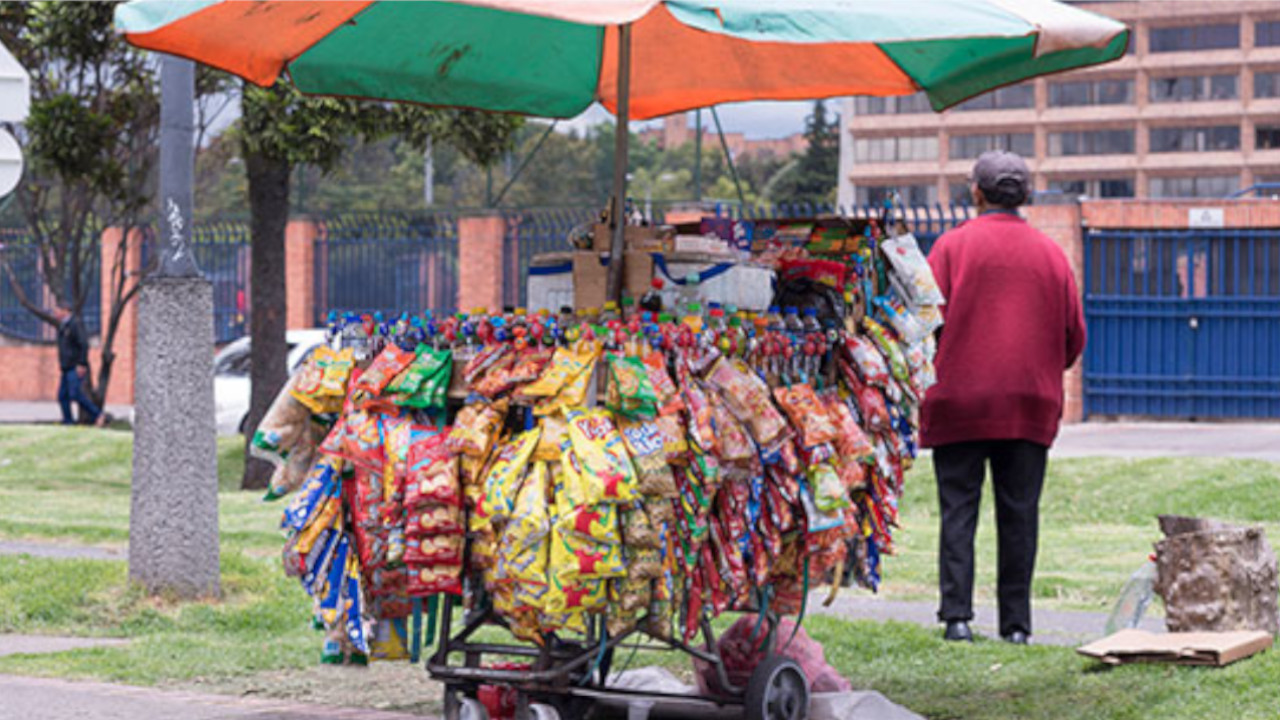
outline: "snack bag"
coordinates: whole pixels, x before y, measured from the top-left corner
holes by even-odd
[[[623,540],[619,530],[617,505],[602,503],[594,505],[581,505],[559,513],[554,523],[555,532],[565,536],[571,536],[596,544],[618,544]]]
[[[463,559],[462,555],[465,537],[461,534],[426,536],[416,538],[411,538],[406,541],[406,547],[404,562],[412,568],[425,565],[460,565]]]
[[[773,405],[768,388],[761,379],[739,361],[721,358],[712,368],[708,378],[711,385],[720,393],[735,416],[747,425],[758,445],[769,445],[786,430],[786,422]]]
[[[542,431],[539,441],[532,458],[535,461],[556,462],[560,460],[562,452],[561,448],[567,433],[567,422],[561,414],[545,415],[538,421]]]
[[[460,566],[430,565],[411,567],[408,571],[407,594],[411,597],[422,597],[439,593],[448,593],[461,596],[462,592],[462,586],[460,576],[461,570]]]
[[[357,410],[344,416],[333,428],[320,447],[320,452],[345,458],[358,467],[374,472],[382,472],[386,459],[382,437],[381,426],[377,415],[361,410]]]
[[[672,498],[678,495],[671,469],[667,457],[665,437],[655,422],[624,420],[619,421],[619,429],[636,471],[638,492],[642,495],[652,497]]]
[[[654,525],[647,511],[643,505],[639,505],[634,508],[621,513],[623,534],[629,558],[632,551],[638,551],[644,549],[658,550],[662,546],[660,534]]]
[[[278,466],[273,474],[263,499],[267,501],[275,500],[285,496],[299,488],[305,480],[318,455],[318,444],[321,439],[316,436],[318,429],[309,419],[302,436],[294,445],[284,463]]]
[[[281,529],[288,531],[297,532],[313,522],[326,501],[330,498],[336,498],[340,491],[341,472],[343,459],[331,456],[321,456],[308,475],[299,491],[283,514]]]
[[[545,462],[534,462],[515,499],[515,504],[505,530],[503,546],[505,551],[518,551],[538,547],[551,531],[547,497],[551,482],[549,468]]]
[[[586,500],[585,504],[606,503],[631,503],[636,497],[636,481],[635,472],[623,441],[606,410],[594,410],[585,412],[570,412],[568,437],[572,452],[567,454],[566,462],[579,477]]]
[[[483,503],[476,508],[477,515],[495,520],[509,517],[517,496],[527,465],[540,436],[540,428],[536,428],[519,434],[501,445],[484,481],[485,493]]]
[[[897,341],[893,339],[884,327],[869,317],[864,317],[863,322],[864,327],[878,349],[888,363],[892,377],[903,382],[909,382],[909,369],[901,348]]]
[[[320,346],[315,349],[299,372],[297,381],[290,390],[292,396],[317,415],[342,411],[344,399],[347,395],[347,386],[354,367],[354,352],[350,347],[337,352],[326,346]]]
[[[945,299],[938,286],[929,264],[920,250],[917,242],[912,234],[906,233],[901,235],[880,240],[879,246],[910,302],[916,305],[939,305],[944,303]]]
[[[447,505],[429,505],[408,511],[406,517],[405,536],[410,539],[431,535],[457,534],[465,531],[461,509],[455,506]]]
[[[290,377],[261,420],[250,445],[250,455],[280,465],[284,463],[295,445],[309,435],[311,410],[295,398],[293,392],[302,373],[298,373]]]
[[[874,342],[861,335],[849,333],[845,337],[844,348],[864,382],[880,387],[885,387],[890,380],[890,371],[884,357],[876,347]]]
[[[389,343],[383,350],[364,371],[352,386],[352,391],[361,393],[371,398],[380,395],[390,382],[406,368],[416,358],[412,351],[405,350],[394,343]]]
[[[808,466],[807,477],[810,485],[813,489],[814,501],[818,510],[824,513],[829,513],[849,506],[849,500],[845,485],[836,471],[830,464],[823,463]]]
[[[683,402],[685,406],[688,420],[688,438],[703,452],[710,453],[718,451],[719,445],[714,426],[714,411],[706,394],[691,374],[681,371],[681,377]]]
[[[774,398],[799,431],[802,444],[807,447],[813,447],[836,440],[838,435],[836,427],[827,414],[826,407],[819,399],[812,387],[805,382],[787,387],[779,387],[774,390]]]
[[[458,413],[447,441],[448,448],[452,453],[480,457],[487,455],[506,418],[509,405],[506,399],[491,402],[474,402],[463,407]]]
[[[502,351],[478,379],[469,381],[472,391],[484,397],[495,398],[509,391],[513,386],[511,374],[516,358],[514,351],[508,346],[504,344],[497,347]]]
[[[534,381],[541,377],[549,364],[554,352],[553,348],[544,346],[530,346],[519,352],[510,373],[509,379],[512,384],[523,385]]]
[[[608,373],[606,407],[621,415],[635,419],[651,419],[657,415],[657,397],[648,376],[648,372],[643,362],[635,357],[612,355],[608,361]]]
[[[521,396],[541,399],[534,408],[535,415],[548,415],[582,405],[585,401],[589,382],[593,374],[598,351],[593,344],[585,344],[582,349],[557,348],[544,374],[537,380],[525,386],[521,391]]]
[[[678,413],[670,415],[661,415],[654,420],[654,425],[661,435],[663,444],[663,452],[667,463],[671,465],[680,465],[687,464],[689,448],[684,426]]]
[[[445,435],[441,434],[420,441],[414,444],[410,452],[409,471],[405,480],[403,502],[405,509],[412,510],[430,504],[461,506],[462,500],[459,486],[458,459],[445,448]]]
[[[552,532],[549,573],[566,581],[575,581],[612,578],[624,576],[626,572],[620,545],[591,543],[575,536]]]
[[[756,457],[754,446],[748,437],[744,428],[733,415],[724,402],[717,393],[711,393],[710,397],[717,436],[719,443],[719,457],[726,462],[737,462],[750,461]]]
[[[821,398],[829,416],[837,429],[835,447],[841,457],[850,460],[857,460],[874,454],[874,449],[857,423],[849,406],[839,393],[833,390],[822,393]]]
[[[606,582],[602,580],[565,580],[555,573],[548,573],[548,590],[545,611],[550,616],[567,613],[576,614],[600,610],[606,607],[608,599]]]
[[[645,370],[657,401],[657,410],[660,415],[672,415],[683,409],[683,404],[679,391],[668,370],[665,356],[660,352],[655,352],[646,353],[642,360]]]

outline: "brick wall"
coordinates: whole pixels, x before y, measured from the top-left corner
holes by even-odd
[[[1280,228],[1280,204],[1272,199],[1215,200],[1211,199],[1146,201],[1134,200],[1100,200],[1087,202],[1081,205],[1084,226],[1101,229],[1123,229],[1132,228],[1155,229],[1183,229],[1189,227],[1189,212],[1195,209],[1222,208],[1225,228]]]
[[[479,306],[495,310],[502,308],[504,276],[502,264],[504,255],[505,221],[500,215],[460,218],[458,222],[458,261],[459,267],[458,308],[464,312]]]
[[[1029,206],[1023,209],[1023,213],[1029,223],[1054,240],[1065,252],[1072,268],[1078,287],[1083,288],[1083,246],[1081,228],[1081,206],[1076,204]],[[1064,421],[1073,423],[1083,420],[1083,383],[1082,362],[1078,362],[1064,375]]]

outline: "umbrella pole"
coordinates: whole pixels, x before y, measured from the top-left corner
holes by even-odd
[[[612,206],[611,210],[612,238],[610,260],[608,270],[607,297],[615,301],[621,300],[624,243],[626,220],[624,216],[627,185],[627,176],[629,141],[629,110],[631,47],[631,24],[619,25],[619,48],[617,85],[618,89],[617,123],[615,134],[615,149]]]

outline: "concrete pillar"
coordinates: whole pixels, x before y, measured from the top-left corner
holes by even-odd
[[[149,279],[139,294],[135,426],[129,554],[129,577],[152,593],[168,591],[187,598],[218,596],[219,590],[219,549],[217,463],[213,377],[213,299],[211,283],[201,278],[162,278]]]
[[[484,307],[494,311],[502,308],[504,276],[503,263],[506,221],[499,215],[459,218],[458,223],[458,310],[465,312],[475,307]]]
[[[286,228],[286,326],[289,330],[315,327],[319,325],[315,316],[315,244],[319,229],[316,223],[309,219],[297,219],[289,222]]]

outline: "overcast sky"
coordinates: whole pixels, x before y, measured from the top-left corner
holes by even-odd
[[[718,112],[726,133],[743,132],[749,138],[754,139],[783,137],[803,131],[805,118],[811,111],[812,102],[754,102],[718,105]],[[597,104],[577,118],[559,123],[562,128],[584,128],[610,119],[611,115]],[[703,119],[704,127],[713,129],[714,125],[709,113],[704,111]],[[648,124],[659,124],[661,119],[648,123],[633,123],[633,129],[638,129]],[[829,106],[836,104],[838,100],[827,101]],[[838,108],[831,107],[832,112]]]

